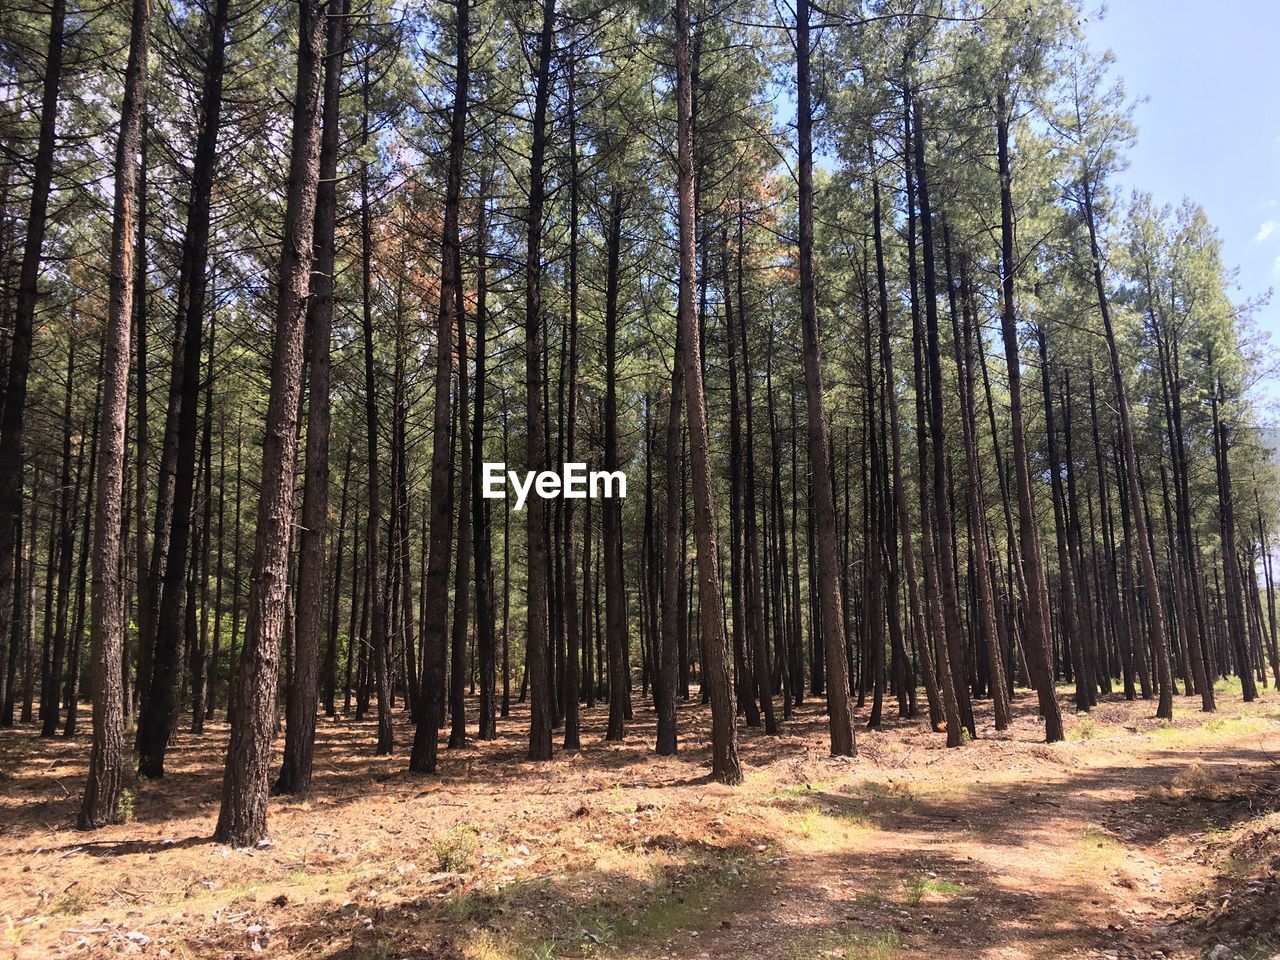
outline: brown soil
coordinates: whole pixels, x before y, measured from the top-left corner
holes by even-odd
[[[623,746],[602,743],[605,707],[584,713],[584,751],[537,765],[523,759],[524,715],[502,722],[500,740],[443,752],[439,776],[409,776],[403,756],[373,757],[374,729],[367,723],[321,721],[314,790],[307,800],[273,800],[270,845],[242,852],[211,843],[227,727],[214,723],[203,737],[178,736],[164,780],[134,785],[128,823],[89,834],[74,830],[88,741],[40,740],[30,728],[0,731],[0,956],[475,958],[864,958],[1199,957],[1221,943],[1251,960],[1280,950],[1280,701],[1272,691],[1250,706],[1224,691],[1219,714],[1209,719],[1183,698],[1172,726],[1153,721],[1149,703],[1106,702],[1089,717],[1068,715],[1068,742],[1044,746],[1030,696],[1019,696],[1014,729],[997,736],[981,709],[979,739],[951,752],[923,722],[892,719],[881,732],[859,731],[859,757],[851,762],[829,758],[820,704],[808,701],[777,737],[741,731],[747,783],[732,790],[706,780],[705,712],[695,705],[681,708],[682,753],[668,760],[652,755],[653,713],[641,708]],[[398,714],[399,744],[406,747],[412,732]]]

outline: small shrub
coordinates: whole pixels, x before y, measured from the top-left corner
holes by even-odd
[[[1082,740],[1082,741],[1095,739],[1099,734],[1098,724],[1091,717],[1083,717],[1073,732],[1073,739]]]
[[[462,873],[468,871],[476,854],[477,844],[477,828],[470,824],[460,824],[452,829],[444,836],[436,840],[433,845],[433,852],[436,858],[438,871],[446,873]]]
[[[118,815],[122,823],[129,823],[133,821],[135,816],[135,802],[136,800],[134,792],[128,788],[124,788],[121,793],[118,803]]]

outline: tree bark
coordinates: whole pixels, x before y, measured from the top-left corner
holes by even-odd
[[[306,457],[299,556],[298,599],[294,664],[287,706],[285,747],[282,768],[273,787],[276,794],[305,794],[309,790],[312,772],[318,695],[320,637],[324,622],[327,573],[325,552],[329,514],[330,364],[334,287],[337,154],[339,148],[342,71],[350,0],[330,0],[327,21],[319,173],[313,229],[315,263],[306,310],[306,353],[310,368],[306,432]]]
[[[142,641],[152,650],[151,675],[146,684],[138,730],[139,773],[146,777],[163,777],[165,755],[176,717],[183,630],[190,519],[194,493],[198,403],[212,195],[221,112],[228,10],[228,0],[219,0],[211,13],[205,71],[199,108],[202,124],[198,135],[178,286],[178,328],[182,333],[174,342],[181,345],[181,365],[175,353],[173,392],[178,396],[171,503],[168,510],[157,508],[157,523],[169,516],[165,550],[156,545],[152,560],[154,568],[162,551],[164,578],[159,590],[153,638]]]
[[[684,363],[684,392],[688,413],[703,650],[702,681],[709,694],[712,714],[712,777],[728,784],[738,784],[744,779],[738,757],[735,720],[729,680],[709,448],[706,405],[697,318],[693,295],[697,280],[695,261],[696,214],[693,167],[694,130],[692,108],[689,0],[675,0],[675,48],[677,116],[677,182],[679,246],[679,287],[677,320],[684,351],[676,360]]]
[[[826,693],[832,756],[855,756],[856,744],[852,725],[841,596],[836,517],[827,431],[813,268],[813,209],[809,0],[798,0],[796,10],[799,221],[799,273],[800,317],[803,330],[803,362],[808,422],[808,450],[814,489],[819,613],[824,647]]]
[[[538,474],[545,466],[542,354],[544,350],[541,253],[545,194],[544,169],[546,146],[548,100],[550,96],[556,0],[543,0],[536,66],[525,268],[526,454],[528,472]],[[554,710],[548,661],[548,535],[544,500],[535,494],[526,505],[527,555],[527,628],[526,668],[529,681],[531,704],[528,759],[549,760],[552,754],[552,726]]]
[[[77,822],[80,829],[92,829],[121,820],[120,797],[123,785],[125,743],[122,668],[126,625],[124,616],[122,562],[122,509],[130,349],[138,159],[147,87],[147,66],[151,21],[151,0],[133,0],[129,51],[114,170],[115,184],[107,317],[102,371],[103,395],[98,427],[102,459],[98,474],[93,557],[93,596],[91,613],[93,734],[88,776]]]
[[[1059,742],[1064,736],[1060,709],[1056,697],[1050,663],[1047,587],[1031,483],[1030,464],[1024,425],[1015,286],[1014,223],[1009,146],[1009,116],[1002,93],[996,104],[997,148],[1001,198],[1001,322],[1007,366],[1010,409],[1010,423],[1019,509],[1019,539],[1027,590],[1025,618],[1024,651],[1030,678],[1037,691],[1040,714],[1045,726],[1046,742]]]
[[[281,251],[275,315],[275,338],[263,449],[255,548],[247,622],[215,840],[243,848],[266,837],[268,784],[275,719],[279,653],[287,607],[290,530],[294,517],[293,469],[298,441],[299,400],[302,386],[305,307],[310,288],[315,214],[319,175],[321,93],[325,56],[325,0],[300,0],[297,68],[284,240]]]

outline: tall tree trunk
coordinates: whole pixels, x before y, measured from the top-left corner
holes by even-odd
[[[677,176],[679,247],[679,286],[677,320],[685,351],[676,360],[684,363],[684,388],[689,428],[703,649],[702,680],[710,698],[712,717],[712,775],[723,783],[736,784],[743,780],[738,756],[735,720],[729,680],[710,459],[705,395],[697,318],[693,296],[697,280],[695,262],[696,215],[693,167],[694,130],[692,108],[689,0],[675,0],[676,29],[675,46],[677,118]]]
[[[885,403],[888,409],[888,422],[892,459],[892,492],[902,553],[902,571],[907,583],[909,605],[916,646],[920,654],[922,674],[929,706],[930,726],[935,731],[941,729],[944,713],[930,646],[924,609],[919,591],[906,490],[902,473],[901,428],[889,317],[889,302],[883,238],[879,179],[873,176],[873,234],[876,262],[880,360],[884,379]],[[896,581],[896,560],[893,556],[895,544],[890,543],[890,585]]]
[[[443,684],[452,503],[451,408],[452,332],[461,311],[462,291],[457,288],[460,272],[459,214],[466,132],[469,67],[469,2],[458,0],[455,5],[455,79],[446,178],[440,273],[440,299],[436,330],[437,335],[429,516],[430,538],[427,570],[423,584],[425,617],[422,625],[425,660],[416,729],[409,767],[414,772],[433,773],[436,766],[439,727],[442,717],[440,698]]]
[[[472,460],[467,362],[467,340],[462,292],[461,262],[455,262],[457,299],[457,348],[459,373],[457,402],[458,414],[457,432],[460,449],[460,493],[457,509],[459,523],[454,600],[454,617],[452,626],[449,701],[451,724],[449,745],[452,749],[466,745],[465,693],[465,655],[469,616],[468,583],[471,565],[472,534],[471,530],[470,479],[472,472]]]
[[[605,645],[608,661],[609,695],[609,715],[606,740],[619,743],[623,738],[629,703],[626,646],[629,640],[625,619],[624,585],[622,563],[621,502],[615,499],[602,502],[604,561],[603,575],[605,598]],[[617,341],[620,256],[623,204],[620,192],[615,188],[611,201],[606,247],[605,364],[604,457],[605,470],[612,473],[619,469],[617,433]]]
[[[110,262],[108,312],[102,370],[103,396],[98,429],[103,456],[97,479],[97,502],[94,534],[92,611],[91,615],[93,734],[88,776],[77,822],[80,829],[92,829],[121,820],[120,798],[124,780],[124,696],[122,670],[126,626],[123,607],[122,510],[132,310],[138,156],[147,87],[147,66],[151,21],[151,0],[133,0],[129,53],[114,167],[115,191]]]
[[[290,530],[294,520],[293,470],[298,442],[299,403],[302,387],[305,315],[313,262],[314,221],[319,179],[321,98],[325,57],[325,0],[300,0],[297,71],[284,238],[281,251],[275,315],[275,338],[262,457],[262,472],[247,626],[215,840],[237,846],[249,846],[264,838],[267,831],[267,797],[275,719],[279,653],[287,607]]]
[[[731,344],[736,332],[740,339],[742,351],[746,431],[746,486],[743,503],[745,596],[754,670],[754,684],[767,734],[777,734],[779,729],[772,702],[772,682],[764,618],[763,594],[764,580],[756,517],[757,506],[752,378],[745,314],[737,317],[738,331],[734,330],[732,307],[734,298],[729,294],[727,241],[724,256],[723,281],[726,325]]]
[[[1154,649],[1159,695],[1156,717],[1169,720],[1172,716],[1172,678],[1169,647],[1159,583],[1149,533],[1147,510],[1139,489],[1138,468],[1127,394],[1103,276],[1101,254],[1094,213],[1090,171],[1086,162],[1082,170],[1083,210],[1089,237],[1093,277],[1109,355],[1120,429],[1122,454],[1128,481],[1140,566],[1149,609],[1152,645]]]
[[[664,444],[664,515],[661,643],[658,660],[659,673],[655,686],[655,702],[657,710],[657,754],[667,756],[674,755],[678,749],[676,698],[681,670],[680,624],[683,618],[681,582],[685,556],[685,543],[681,525],[684,504],[682,411],[684,370],[681,358],[683,343],[681,328],[677,325],[670,385],[670,394]]]
[[[59,720],[60,687],[66,651],[67,617],[74,549],[74,531],[72,504],[79,492],[72,490],[71,470],[73,381],[75,376],[75,350],[77,334],[74,330],[69,343],[64,392],[62,453],[58,497],[59,556],[57,602],[53,643],[42,681],[40,714],[42,737],[51,737],[56,733]]]
[[[321,683],[323,700],[326,708],[326,716],[331,719],[336,718],[336,694],[338,663],[338,635],[341,589],[348,505],[348,494],[351,470],[352,446],[348,444],[344,462],[340,499],[335,558],[330,582],[330,614],[326,652]],[[354,590],[352,601],[354,608]]]
[[[919,214],[921,229],[925,316],[927,340],[926,350],[929,387],[929,423],[933,449],[932,464],[932,491],[936,528],[935,545],[941,589],[945,639],[950,657],[949,669],[961,720],[971,736],[977,736],[966,678],[966,644],[956,585],[958,568],[953,543],[951,487],[947,474],[947,454],[937,306],[936,260],[934,246],[928,171],[919,99],[912,100],[915,134],[913,140],[918,188]]]
[[[361,220],[362,320],[364,347],[367,495],[364,603],[368,605],[371,637],[364,634],[366,642],[361,648],[362,659],[373,658],[373,674],[378,696],[377,755],[386,755],[392,752],[394,737],[390,711],[387,653],[387,610],[382,571],[382,528],[378,409],[374,360],[372,282],[372,217],[368,161],[362,159],[360,173]],[[369,67],[366,61],[362,68],[362,143],[366,149],[370,141],[369,118]],[[360,717],[367,707],[369,682],[366,675],[362,684],[357,712]]]
[[[6,633],[7,618],[13,615],[15,624],[21,624],[26,610],[22,591],[16,587],[22,555],[23,447],[27,393],[39,277],[53,169],[59,94],[61,84],[66,0],[53,0],[42,88],[40,128],[32,178],[30,207],[26,228],[13,330],[8,356],[3,401],[0,405],[0,636]],[[124,246],[132,248],[132,238]]]
[[[80,650],[83,641],[89,559],[93,549],[91,541],[94,515],[94,492],[97,474],[99,425],[101,412],[102,390],[100,385],[96,393],[91,423],[89,463],[85,489],[85,498],[81,529],[81,548],[76,575],[76,597],[72,633],[71,658],[64,697],[67,713],[62,736],[69,739],[76,731],[79,703],[78,685],[81,662]],[[128,659],[122,648],[122,674],[128,670]],[[122,701],[127,716],[128,694],[122,690]]]
[[[182,359],[180,367],[175,358],[174,371],[178,396],[176,439],[171,507],[167,512],[157,508],[157,521],[164,513],[171,517],[163,563],[164,575],[154,627],[152,674],[144,696],[138,731],[139,773],[147,777],[163,777],[165,755],[176,718],[183,630],[190,521],[194,490],[200,367],[203,343],[202,327],[206,296],[212,189],[217,158],[216,148],[221,115],[228,9],[228,0],[218,0],[210,19],[205,71],[199,108],[202,123],[198,137],[178,285],[178,325]]]
[[[1258,697],[1250,653],[1244,590],[1241,579],[1233,493],[1229,462],[1230,440],[1230,427],[1221,416],[1220,408],[1223,389],[1221,380],[1213,367],[1212,351],[1208,360],[1213,383],[1210,394],[1214,443],[1219,523],[1221,537],[1228,633],[1245,702],[1251,702]],[[1153,607],[1158,605],[1158,593],[1152,603]],[[1158,614],[1153,609],[1152,620]]]
[[[1009,115],[1002,93],[996,104],[997,145],[1001,198],[1001,322],[1008,375],[1011,433],[1019,509],[1020,550],[1024,568],[1027,592],[1026,597],[1024,651],[1031,680],[1036,689],[1047,742],[1059,742],[1064,736],[1060,709],[1056,698],[1050,662],[1047,586],[1031,484],[1030,465],[1024,425],[1015,286],[1014,223],[1009,146]]]
[[[496,649],[495,604],[492,563],[492,530],[490,502],[482,497],[481,481],[486,421],[486,378],[488,306],[487,299],[488,214],[486,203],[487,177],[482,176],[477,216],[476,241],[476,347],[472,461],[471,466],[471,501],[475,559],[477,648],[480,680],[478,737],[482,740],[496,740],[495,698],[495,659]]]
[[[946,618],[943,608],[937,542],[941,528],[934,520],[936,505],[931,480],[927,403],[927,385],[923,354],[926,336],[921,321],[917,243],[916,162],[914,150],[909,147],[914,141],[911,88],[904,80],[907,72],[904,65],[903,121],[904,154],[903,159],[907,214],[907,233],[908,287],[912,325],[912,351],[916,422],[917,476],[920,511],[921,555],[928,627],[922,631],[921,651],[928,656],[936,655],[936,672],[946,725],[948,747],[956,747],[962,744],[962,720],[953,679]]]
[[[813,209],[809,0],[798,0],[796,8],[798,165],[799,207],[799,257],[800,315],[803,332],[803,360],[808,418],[808,445],[815,495],[819,599],[825,657],[827,702],[832,756],[855,756],[856,744],[852,725],[838,561],[836,516],[830,466],[813,269]]]
[[[546,467],[542,361],[544,348],[541,253],[545,194],[544,169],[548,102],[550,98],[556,0],[543,0],[536,66],[525,265],[526,454],[528,472],[536,474]],[[528,757],[532,760],[549,760],[552,754],[552,725],[554,712],[548,658],[548,537],[544,499],[535,495],[527,503],[527,634],[526,669],[529,681],[531,706]]]
[[[211,313],[209,337],[209,357],[206,369],[203,418],[201,437],[201,467],[203,487],[198,554],[193,553],[191,568],[196,574],[196,585],[199,589],[199,636],[194,648],[192,678],[192,734],[203,734],[208,681],[209,617],[208,589],[212,534],[212,444],[213,422],[213,362],[216,350],[215,341],[215,316]],[[195,590],[189,588],[188,606],[196,601]]]
[[[568,402],[565,444],[565,462],[576,461],[577,425],[579,397],[578,368],[579,333],[579,167],[577,134],[576,79],[577,52],[571,34],[567,59],[566,95],[567,101],[569,152],[569,241],[568,264],[569,305],[568,372]],[[580,652],[581,644],[577,584],[578,557],[575,535],[575,500],[566,498],[563,502],[563,614],[567,646],[564,674],[563,704],[564,710],[564,750],[577,750],[581,748],[579,710],[580,688]]]
[[[306,353],[310,368],[306,432],[306,456],[299,557],[296,643],[290,693],[287,702],[286,735],[282,768],[273,787],[276,794],[305,794],[309,790],[312,773],[317,706],[320,638],[324,622],[327,572],[325,552],[329,507],[330,363],[335,261],[336,182],[340,127],[340,98],[350,0],[330,0],[327,21],[319,176],[313,225],[315,263],[306,310]]]

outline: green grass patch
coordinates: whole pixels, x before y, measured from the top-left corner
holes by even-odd
[[[545,879],[509,885],[493,892],[470,891],[451,899],[445,908],[448,918],[474,927],[463,951],[469,960],[512,960],[592,957],[617,951],[629,944],[648,944],[708,928],[721,917],[732,914],[744,904],[744,894],[756,884],[765,864],[763,857],[745,856],[733,851],[694,851],[675,863],[653,861],[648,882],[634,880],[615,886],[607,897],[571,903]],[[514,923],[504,924],[504,917],[514,918]]]
[[[924,874],[919,874],[907,881],[905,885],[907,903],[912,906],[919,906],[926,896],[931,894],[942,895],[948,895],[960,893],[964,889],[962,885],[952,881]]]
[[[901,937],[894,931],[875,933],[858,927],[831,931],[817,937],[790,944],[783,953],[784,960],[824,960],[828,958],[842,958],[846,960],[897,960],[902,954]]]

